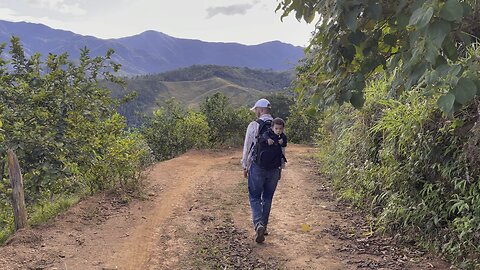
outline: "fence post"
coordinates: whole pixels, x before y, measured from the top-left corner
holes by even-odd
[[[24,192],[23,185],[23,180],[19,163],[16,155],[10,148],[7,152],[8,166],[8,170],[12,188],[13,190],[12,202],[14,214],[15,231],[27,227],[27,214],[25,204]]]

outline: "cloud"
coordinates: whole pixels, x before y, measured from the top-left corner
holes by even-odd
[[[67,3],[63,0],[27,0],[27,4],[28,3],[36,7],[47,9],[58,12],[64,14],[79,16],[80,15],[84,15],[87,13],[86,10],[80,7],[79,3]]]
[[[14,22],[18,22],[22,21],[34,23],[41,23],[50,26],[61,24],[61,22],[59,21],[53,20],[48,17],[45,16],[41,17],[36,17],[21,15],[17,12],[11,9],[7,8],[0,8],[0,17],[3,20]]]
[[[240,4],[236,4],[227,6],[224,6],[210,7],[206,9],[207,14],[206,18],[209,19],[215,16],[220,14],[229,16],[234,15],[245,15],[249,9],[253,8],[253,7],[261,1],[258,0],[254,0],[253,3]]]

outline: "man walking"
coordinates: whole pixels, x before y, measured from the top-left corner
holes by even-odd
[[[243,152],[242,165],[244,172],[244,177],[248,177],[249,200],[252,211],[252,216],[254,228],[256,233],[255,240],[258,243],[262,243],[265,239],[266,231],[274,193],[280,176],[280,169],[277,167],[271,168],[267,168],[258,164],[255,151],[258,136],[261,136],[259,129],[263,127],[264,123],[271,123],[273,118],[270,114],[271,108],[270,102],[265,99],[259,99],[251,110],[256,112],[257,121],[250,122],[247,128]]]

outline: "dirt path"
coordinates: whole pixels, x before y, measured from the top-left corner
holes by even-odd
[[[393,244],[393,240],[376,237],[367,237],[368,225],[350,209],[332,199],[330,191],[320,176],[315,174],[314,164],[309,157],[313,152],[312,148],[300,146],[289,146],[288,152],[289,164],[283,175],[274,199],[268,236],[264,244],[254,244],[247,194],[246,180],[242,177],[239,162],[241,155],[240,149],[228,153],[205,151],[192,151],[178,158],[155,165],[148,178],[147,199],[125,204],[110,196],[97,196],[81,202],[51,223],[38,228],[20,232],[5,246],[0,248],[0,269],[329,269],[449,269],[448,265],[417,251]]]

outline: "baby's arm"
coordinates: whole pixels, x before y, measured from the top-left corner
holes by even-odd
[[[269,145],[271,145],[275,142],[270,138],[269,133],[269,131],[267,131],[263,133],[262,136],[262,140],[268,144]]]
[[[279,144],[283,147],[286,147],[287,145],[287,138],[285,134],[283,132],[281,135],[281,139],[279,140],[280,143],[280,140],[283,141]]]

